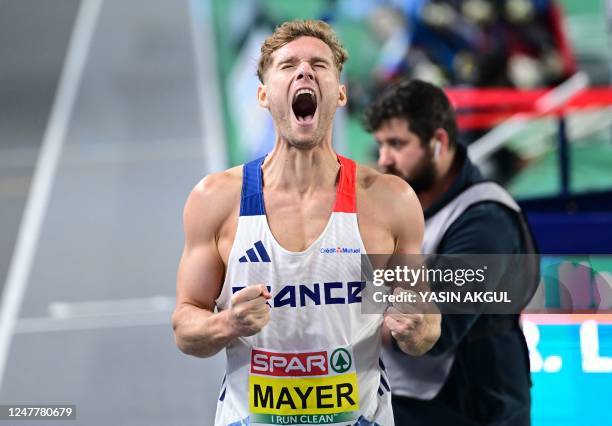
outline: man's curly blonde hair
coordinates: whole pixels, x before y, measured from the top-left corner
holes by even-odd
[[[265,40],[261,47],[261,55],[258,62],[257,75],[261,83],[263,83],[265,73],[272,60],[272,54],[277,50],[288,43],[300,37],[306,36],[318,38],[329,46],[333,54],[334,62],[339,75],[342,70],[343,64],[348,58],[348,54],[338,39],[334,31],[330,25],[320,20],[293,20],[295,21],[286,22],[277,27],[272,35]]]

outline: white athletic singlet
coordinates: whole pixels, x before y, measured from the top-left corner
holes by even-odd
[[[272,293],[270,322],[256,335],[238,338],[226,348],[227,368],[219,396],[215,424],[221,426],[286,424],[297,425],[393,425],[389,386],[385,370],[380,358],[382,315],[366,315],[361,313],[361,292],[365,284],[361,279],[360,256],[366,252],[358,229],[356,206],[356,164],[351,160],[338,156],[340,167],[335,204],[328,223],[322,233],[312,245],[302,252],[292,252],[283,248],[273,237],[266,219],[262,186],[262,158],[244,165],[240,212],[235,239],[230,254],[223,288],[216,303],[219,310],[228,309],[232,294],[249,285],[265,283]]]

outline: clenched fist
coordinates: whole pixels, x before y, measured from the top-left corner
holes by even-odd
[[[429,350],[439,338],[441,317],[439,313],[429,314],[424,314],[425,307],[421,305],[419,307],[410,303],[399,303],[395,302],[392,307],[388,308],[385,314],[384,324],[403,352],[413,355],[421,355]],[[398,287],[394,289],[393,294],[398,296],[402,293],[409,293],[410,291]],[[432,312],[430,306],[427,312]]]
[[[242,289],[234,294],[231,299],[228,315],[230,324],[238,336],[250,336],[259,332],[268,322],[270,318],[270,306],[265,302],[272,297],[264,284],[260,285],[249,286]]]

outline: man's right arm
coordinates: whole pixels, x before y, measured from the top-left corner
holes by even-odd
[[[218,236],[222,226],[233,211],[234,197],[228,189],[230,176],[224,173],[209,176],[199,183],[192,191],[186,203],[183,216],[185,237],[185,243],[177,274],[176,307],[172,317],[175,340],[180,350],[187,354],[199,357],[208,357],[214,355],[238,337],[256,334],[269,321],[269,307],[265,302],[270,296],[264,285],[249,286],[233,295],[228,309],[215,313],[215,300],[220,293],[224,277],[225,267],[218,248]]]

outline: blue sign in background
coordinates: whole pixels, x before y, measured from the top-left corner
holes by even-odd
[[[555,425],[612,426],[612,373],[583,372],[581,346],[580,323],[571,325],[537,325],[541,337],[536,347],[543,359],[553,356],[560,356],[562,361],[561,368],[555,372],[546,372],[542,369],[532,373],[532,417],[534,426],[544,426]],[[598,324],[599,356],[612,358],[612,324]]]

